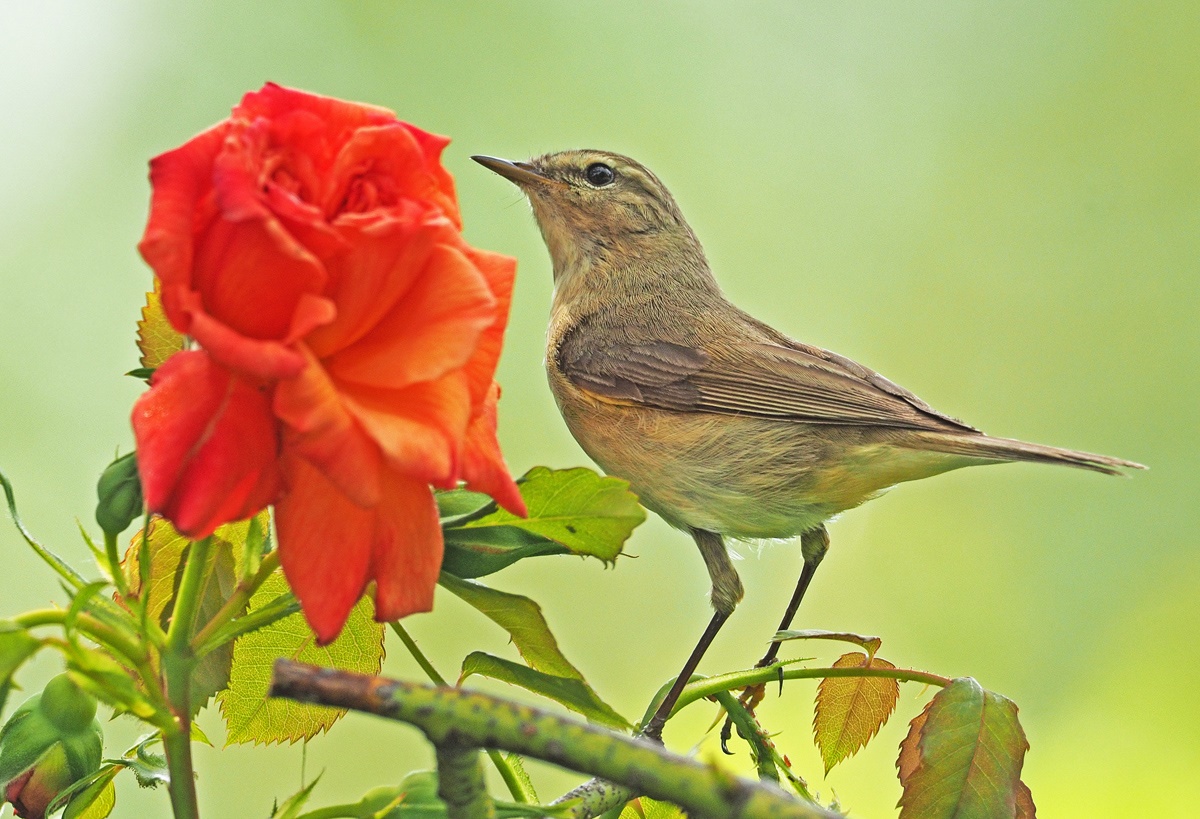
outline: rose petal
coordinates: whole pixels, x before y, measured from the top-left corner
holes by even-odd
[[[526,506],[503,458],[497,438],[497,404],[500,394],[499,386],[493,382],[478,415],[469,426],[462,454],[462,476],[469,489],[489,495],[511,513],[523,517],[527,514]]]
[[[443,542],[436,504],[428,485],[389,470],[385,472],[383,497],[377,509],[379,517],[369,574],[376,583],[376,619],[382,622],[398,619],[412,613],[432,610],[434,593],[443,555]]]
[[[448,175],[435,159],[432,163],[410,125],[396,121],[386,125],[360,128],[353,133],[342,148],[330,171],[330,180],[335,184],[323,209],[332,221],[345,212],[356,212],[369,201],[353,195],[358,183],[365,182],[368,189],[374,192],[373,209],[384,210],[404,198],[428,202],[434,205],[459,228],[452,180],[447,188]],[[435,176],[435,169],[442,171]]]
[[[480,334],[475,351],[464,367],[470,386],[473,405],[479,406],[491,390],[503,343],[503,339],[509,316],[516,269],[516,258],[472,248],[464,244],[462,250],[484,277],[496,301],[493,322]]]
[[[427,132],[408,123],[404,123],[416,140],[425,154],[429,168],[449,204],[444,206],[445,213],[459,231],[463,228],[458,206],[454,180],[451,174],[445,169],[440,160],[442,152],[451,140],[447,137]]]
[[[462,367],[471,357],[481,333],[496,320],[496,302],[485,279],[462,251],[446,245],[438,245],[433,249],[413,285],[387,315],[361,340],[329,357],[325,364],[338,379],[369,386],[396,389],[438,378],[450,371]]]
[[[315,468],[299,457],[285,460],[290,489],[284,499],[275,505],[281,563],[284,573],[321,645],[334,640],[371,579],[377,583],[376,620],[387,621],[432,608],[433,593],[441,563],[443,546],[436,505],[427,485],[392,472],[385,472],[381,502],[373,507],[361,507],[348,499]]]
[[[317,469],[300,457],[286,457],[284,463],[288,484],[288,493],[274,506],[281,565],[291,588],[300,602],[306,618],[321,644],[331,642],[339,633],[350,611],[366,587],[376,527],[376,508],[359,506],[342,493]]]
[[[276,424],[267,395],[249,382],[233,375],[202,351],[186,351],[174,355],[155,372],[151,388],[135,402],[132,419],[137,442],[139,471],[148,508],[169,518],[180,532],[194,538],[206,537],[220,524],[251,517],[278,497],[282,482],[277,463],[279,445]]]
[[[464,377],[457,372],[436,381],[417,384],[401,390],[379,390],[350,385],[340,385],[346,406],[381,448],[386,461],[397,471],[444,488],[452,488],[458,479],[460,449],[470,418],[469,394]]]
[[[294,377],[303,369],[305,362],[303,356],[285,342],[272,340],[264,341],[250,339],[236,332],[203,311],[197,294],[193,290],[180,295],[177,288],[175,294],[185,320],[182,331],[190,335],[217,361],[231,370],[249,377],[266,380]],[[167,291],[164,290],[164,305],[167,299]]]
[[[324,259],[329,277],[326,294],[337,306],[337,315],[331,323],[312,332],[306,340],[317,357],[327,357],[367,335],[409,289],[423,268],[438,236],[437,221],[430,222],[430,210],[416,203],[408,202],[390,211],[395,221],[390,230],[369,232],[355,225],[342,225],[337,232],[345,249]]]
[[[178,148],[155,157],[150,164],[152,191],[149,220],[139,247],[140,253],[162,282],[165,290],[177,287],[190,288],[194,246],[193,235],[201,202],[211,195],[212,164],[231,126],[227,121],[201,133]],[[183,318],[173,310],[164,293],[164,305],[173,324],[180,330]]]
[[[311,112],[328,124],[328,130],[349,132],[364,126],[383,124],[396,121],[395,114],[384,108],[365,103],[351,102],[312,93],[268,82],[259,91],[247,93],[232,113],[235,118],[251,119],[261,117],[269,119],[290,114],[298,110]]]
[[[273,405],[275,413],[295,433],[288,436],[286,448],[301,455],[322,471],[340,490],[361,506],[372,506],[380,500],[379,476],[382,465],[380,449],[342,402],[341,395],[319,362],[301,345],[301,351],[307,353],[307,365],[298,377],[280,382],[275,391]]]
[[[305,294],[320,295],[325,286],[326,276],[323,265],[289,235],[284,227],[271,216],[265,219],[234,222],[218,218],[196,241],[193,286],[201,295],[204,312],[241,335],[254,340],[285,339],[292,324],[298,301]]]

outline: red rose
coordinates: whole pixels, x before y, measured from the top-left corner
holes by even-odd
[[[177,354],[161,367],[133,413],[146,504],[196,539],[275,502],[281,565],[319,639],[332,640],[369,581],[376,580],[376,615],[383,621],[429,609],[443,550],[431,485],[450,488],[463,481],[520,514],[524,505],[502,459],[495,435],[496,367],[508,314],[516,260],[471,248],[464,242],[452,179],[438,160],[447,140],[403,123],[387,110],[270,85],[244,97],[228,119],[151,162],[152,204],[141,252],[161,281],[163,306],[172,326],[194,339],[200,349]]]

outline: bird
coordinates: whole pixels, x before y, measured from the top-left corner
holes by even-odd
[[[973,465],[1026,461],[1066,465],[1114,475],[1145,466],[1119,458],[991,436],[935,408],[882,375],[842,355],[791,338],[733,305],[720,290],[699,240],[666,186],[645,166],[623,154],[591,149],[554,152],[519,162],[478,154],[471,159],[516,184],[528,199],[552,263],[554,285],[545,361],[550,387],[569,430],[582,448],[606,473],[625,479],[644,506],[692,537],[709,571],[713,616],[677,678],[641,734],[660,743],[663,725],[705,652],[743,596],[744,590],[725,541],[799,538],[803,567],[779,628],[787,630],[830,544],[826,522],[894,485]],[[776,661],[777,641],[757,664],[765,667]]]

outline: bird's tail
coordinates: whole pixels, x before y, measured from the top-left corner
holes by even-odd
[[[1025,461],[1067,465],[1113,475],[1123,475],[1122,469],[1147,469],[1143,464],[1108,456],[1025,442],[1020,440],[992,437],[981,434],[969,435],[950,433],[926,432],[913,436],[920,441],[919,446],[925,449],[989,461]]]

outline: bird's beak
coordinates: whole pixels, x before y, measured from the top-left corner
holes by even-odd
[[[472,159],[492,171],[523,187],[530,184],[542,184],[553,183],[551,179],[541,174],[530,164],[523,162],[515,162],[495,157],[483,155],[473,155]]]

